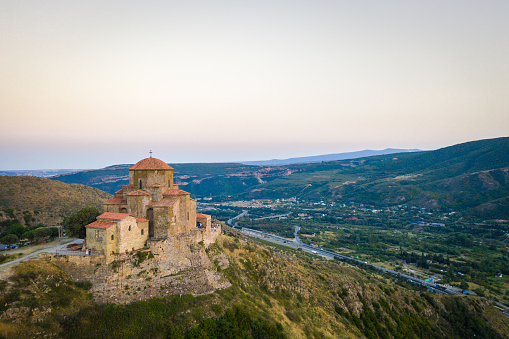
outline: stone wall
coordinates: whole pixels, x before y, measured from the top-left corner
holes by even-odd
[[[79,281],[87,280],[93,283],[92,292],[94,301],[100,303],[116,303],[125,304],[134,301],[180,294],[188,294],[199,295],[211,293],[216,290],[232,286],[229,282],[217,272],[205,250],[206,245],[197,243],[197,239],[204,238],[204,233],[196,229],[188,233],[175,236],[171,236],[164,240],[156,241],[147,241],[147,248],[126,254],[115,255],[115,260],[107,264],[104,256],[52,256],[50,260],[71,274],[72,278]]]

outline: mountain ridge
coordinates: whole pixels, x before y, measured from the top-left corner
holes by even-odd
[[[509,196],[509,177],[506,170],[509,166],[509,137],[473,141],[446,147],[434,151],[396,153],[353,159],[278,166],[263,166],[228,163],[170,164],[175,170],[175,182],[198,198],[212,198],[216,200],[231,200],[296,197],[307,200],[328,201],[347,200],[375,205],[414,204],[422,207],[467,210],[482,217],[509,219],[509,209],[503,204]],[[61,175],[51,179],[71,183],[81,183],[113,193],[128,182],[128,165],[115,165],[104,169]],[[463,189],[450,190],[450,184]]]
[[[422,150],[416,149],[405,149],[387,148],[383,150],[365,150],[349,152],[326,154],[322,155],[299,157],[295,157],[284,159],[277,159],[254,161],[245,161],[240,163],[248,165],[269,166],[275,166],[308,163],[330,161],[345,160],[380,155],[409,152],[422,152]]]

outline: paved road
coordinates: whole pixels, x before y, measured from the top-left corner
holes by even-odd
[[[40,254],[47,253],[55,253],[58,251],[64,251],[67,249],[66,246],[71,243],[81,244],[83,243],[83,239],[68,239],[70,240],[62,244],[57,245],[52,247],[46,248],[39,250],[27,255],[11,261],[6,263],[0,264],[0,269],[2,269],[19,264],[21,262],[26,261],[32,258],[39,256]]]
[[[426,287],[431,291],[444,294],[459,294],[455,291],[446,287],[437,288],[436,284],[431,283],[426,281],[406,274],[391,270],[351,257],[330,251],[307,245],[299,241],[297,235],[295,239],[289,239],[255,230],[242,227],[241,233],[275,243],[294,248],[301,248],[303,251],[333,259],[336,258],[340,260],[344,260],[352,264],[366,267],[370,267],[396,277],[405,279],[413,283],[419,284]]]
[[[276,218],[285,217],[291,214],[293,212],[289,212],[289,213],[277,215],[265,217],[254,219],[252,220],[260,220]]]
[[[246,210],[245,209],[242,213],[232,218],[227,221],[228,225],[232,225],[233,220],[237,219],[243,216],[248,214],[248,211]]]

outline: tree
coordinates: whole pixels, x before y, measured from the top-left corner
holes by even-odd
[[[9,245],[16,243],[18,241],[18,237],[14,234],[8,234],[0,239],[0,241],[2,244]]]
[[[85,207],[76,213],[64,219],[63,225],[66,230],[67,234],[72,237],[85,238],[86,234],[85,226],[95,221],[97,216],[101,214],[96,207]]]
[[[22,225],[18,223],[15,223],[8,227],[7,232],[9,234],[13,234],[19,237],[26,231],[26,228]]]

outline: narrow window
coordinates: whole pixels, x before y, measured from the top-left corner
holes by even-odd
[[[131,226],[129,224],[128,231],[131,231]]]
[[[189,212],[187,212],[187,220],[189,220]]]
[[[114,235],[112,233],[111,238],[112,242],[114,239]]]
[[[142,189],[142,181],[140,178],[139,183],[139,189]]]
[[[95,233],[96,237],[96,241],[98,242],[102,242],[102,235],[101,231],[98,230],[97,229]]]
[[[144,229],[141,229],[141,235],[144,235]]]

